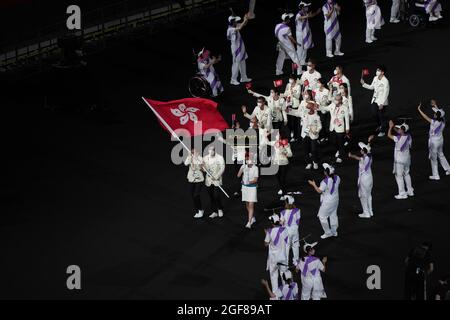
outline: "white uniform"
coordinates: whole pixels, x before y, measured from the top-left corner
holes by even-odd
[[[285,300],[287,301],[298,300],[298,287],[297,283],[293,282],[290,283],[292,284],[287,284],[287,283],[280,287],[278,291],[274,294],[276,294],[278,298],[278,300]]]
[[[301,300],[310,300],[311,298],[314,300],[319,300],[322,298],[326,298],[326,295],[322,281],[321,275],[321,271],[323,272],[325,268],[321,260],[316,257],[312,256],[308,256],[301,259],[297,267],[301,273],[302,291],[301,296]]]
[[[264,96],[264,95],[253,92],[253,96],[258,97],[262,97],[266,99],[267,103],[272,115],[272,122],[282,122],[287,125],[286,101],[283,97],[279,97],[276,101],[273,96]]]
[[[227,32],[227,38],[231,43],[231,51],[233,59],[232,62],[232,73],[231,80],[237,82],[238,75],[240,71],[241,77],[241,81],[248,81],[246,70],[246,60],[248,57],[242,37],[238,28],[229,25]],[[241,26],[239,23],[237,27]]]
[[[287,253],[286,246],[288,242],[288,231],[286,227],[277,226],[270,229],[266,232],[265,243],[269,243],[268,252],[267,266],[266,270],[268,270],[270,274],[271,284],[272,288],[279,288],[279,276],[287,269],[288,261],[288,257]],[[284,285],[284,279],[283,282]]]
[[[303,138],[308,137],[312,140],[317,140],[319,137],[320,132],[322,128],[320,117],[316,112],[310,115],[308,111],[303,117],[302,124],[302,128],[301,137]]]
[[[217,187],[222,185],[222,176],[224,172],[225,168],[225,163],[224,158],[220,155],[216,153],[215,156],[207,155],[203,158],[204,164],[205,169],[213,176],[213,178],[208,174],[206,174],[205,183],[206,187],[213,185]]]
[[[441,15],[442,7],[438,0],[426,0],[424,3],[425,7],[425,11],[431,16],[431,15],[435,16],[439,16]]]
[[[283,145],[278,141],[274,141],[270,142],[270,140],[267,144],[274,147],[274,151],[272,155],[272,164],[281,166],[290,164],[289,163],[289,158],[293,156],[292,152],[289,142],[287,145]]]
[[[330,104],[329,95],[329,90],[325,88],[320,89],[322,90],[318,89],[315,93],[315,100],[319,105],[319,111],[323,113],[326,113],[327,111],[323,109],[325,108]]]
[[[309,19],[305,18],[306,19],[300,19],[301,17],[305,17],[309,14],[307,10],[303,9],[298,12],[295,18],[296,22],[296,38],[298,43],[297,47],[297,51],[298,57],[302,66],[306,64],[307,53],[308,49],[314,48],[314,44],[312,39],[312,35],[309,23]]]
[[[343,104],[338,107],[335,103],[331,103],[330,105],[323,108],[324,112],[330,112],[330,122],[329,131],[339,133],[345,133],[346,130],[350,130],[350,118],[349,111],[347,106]]]
[[[278,57],[276,63],[276,74],[279,75],[283,74],[283,67],[285,59],[288,57],[292,60],[292,62],[300,66],[300,64],[294,44],[290,40],[289,36],[293,36],[290,28],[287,24],[283,23],[278,23],[275,28],[275,35],[278,40]],[[301,73],[301,68],[300,67],[296,70],[300,76]]]
[[[372,165],[372,156],[364,155],[359,162],[358,181],[358,194],[363,210],[363,214],[373,216],[372,201],[372,197],[373,179],[371,167]]]
[[[326,47],[327,55],[332,55],[332,49],[333,41],[335,41],[335,54],[341,53],[340,49],[341,47],[341,43],[342,39],[339,25],[338,16],[335,3],[331,4],[327,2],[322,8],[322,11],[324,15],[324,29],[326,37]],[[333,13],[328,19],[327,16],[334,7]]]
[[[321,196],[321,205],[318,213],[318,217],[324,231],[326,235],[335,234],[337,233],[338,224],[338,220],[337,211],[339,203],[339,186],[341,181],[339,176],[335,175],[334,178],[326,177],[321,183],[319,188],[322,191]],[[329,217],[330,223],[327,222]]]
[[[215,97],[219,95],[220,93],[224,91],[220,80],[215,70],[213,65],[210,65],[207,69],[206,65],[210,62],[210,58],[206,58],[208,59],[199,59],[198,62],[198,68],[199,72],[203,75],[210,85],[212,93],[212,96]]]
[[[256,106],[252,112],[251,114],[244,114],[244,116],[250,120],[254,118],[255,116],[258,121],[259,128],[271,130],[272,126],[272,113],[270,109],[266,106],[262,109],[258,106]]]
[[[301,84],[305,86],[304,89],[311,90],[314,92],[319,88],[318,81],[321,77],[321,75],[318,71],[314,70],[312,73],[308,71],[304,72],[302,75],[300,80]],[[306,87],[305,85],[305,81],[306,82],[309,84]]]
[[[193,156],[194,155],[190,155],[186,158],[185,162],[185,166],[189,166],[189,170],[187,176],[188,181],[191,183],[197,183],[202,182],[204,181],[204,177],[202,169],[203,159],[201,156],[197,155]]]
[[[330,82],[333,89],[332,92],[333,92],[333,96],[336,96],[338,93],[339,95],[339,86],[344,83],[347,85],[348,93],[350,97],[351,95],[351,87],[349,79],[344,75],[340,76],[335,75],[335,76],[332,77],[329,82]]]
[[[248,165],[242,165],[240,171],[241,169],[243,174],[242,177],[242,202],[248,202],[257,203],[257,183],[249,183],[259,177],[258,166],[254,165],[250,167]]]
[[[444,139],[443,136],[443,131],[445,128],[445,122],[441,121],[431,120],[429,135],[429,158],[431,162],[432,172],[432,176],[439,177],[438,164],[438,160],[443,168],[446,172],[450,171],[450,166],[443,152]]]
[[[412,145],[412,140],[411,135],[408,134],[404,135],[400,135],[394,136],[395,147],[394,154],[394,168],[393,172],[395,176],[398,187],[399,195],[413,194],[414,188],[413,190],[410,174],[410,166],[411,162],[410,149]],[[406,191],[405,191],[405,182],[406,184]]]
[[[296,109],[299,107],[301,94],[301,88],[300,84],[297,82],[292,85],[292,84],[288,83],[286,87],[285,92],[283,96],[286,100],[286,105],[294,109]]]
[[[366,7],[366,42],[372,43],[371,42],[376,40],[374,35],[376,29],[380,29],[384,24],[384,20],[382,16],[380,7],[377,4],[376,0],[364,0]]]
[[[300,221],[301,215],[300,209],[295,208],[293,209],[287,209],[283,210],[280,214],[281,223],[287,228],[288,232],[287,254],[289,255],[291,248],[293,252],[293,258],[294,264],[297,264],[299,260],[299,234],[298,229]]]

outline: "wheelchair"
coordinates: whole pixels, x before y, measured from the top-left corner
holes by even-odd
[[[212,95],[212,91],[209,83],[202,75],[198,73],[189,79],[188,89],[192,97],[201,98],[205,97],[209,97]]]
[[[415,4],[419,4],[424,5],[416,0],[404,0],[404,2],[402,5],[402,10],[401,15],[405,21],[407,21],[411,27],[415,28],[426,25],[428,20],[428,16],[425,11],[424,7],[419,7]]]

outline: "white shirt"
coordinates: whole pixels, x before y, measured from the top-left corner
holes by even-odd
[[[295,209],[287,209],[283,210],[280,214],[280,219],[282,224],[287,227],[290,228],[298,227],[300,221],[301,215],[301,211],[297,208],[293,208]]]
[[[437,121],[433,119],[432,118],[430,125],[429,137],[433,139],[442,139],[443,137],[443,131],[445,128],[445,121]]]
[[[412,140],[411,135],[408,134],[404,135],[398,135],[394,136],[395,147],[394,154],[394,160],[397,162],[404,162],[409,160],[410,158],[410,149],[412,145]],[[402,149],[403,146],[403,151]]]
[[[242,165],[240,169],[242,172],[242,181],[243,185],[249,185],[251,181],[254,181],[259,175],[257,166],[253,164],[250,168],[248,165]]]
[[[300,261],[297,267],[298,267],[302,278],[312,278],[312,279],[316,278],[321,277],[321,276],[320,272],[325,270],[325,268],[321,260],[315,257],[314,256],[315,259],[308,264],[306,273],[305,276],[303,271],[305,267],[306,262],[309,257],[307,255],[307,257],[300,259]]]
[[[389,103],[388,99],[389,95],[390,88],[388,79],[384,76],[383,76],[380,80],[378,76],[375,76],[371,84],[369,85],[365,83],[363,87],[370,90],[374,90],[374,93],[372,99],[372,103],[376,103],[379,105],[387,106]]]
[[[297,82],[293,84],[289,83],[288,83],[286,87],[285,92],[283,96],[286,98],[286,102],[287,106],[291,106],[293,109],[297,109],[299,106],[300,102],[301,90],[301,86]]]
[[[331,85],[333,89],[333,95],[335,95],[339,93],[339,86],[344,83],[347,85],[349,97],[351,94],[351,88],[349,79],[344,75],[338,76],[336,75],[332,77],[329,82]]]
[[[207,171],[213,176],[214,180],[211,178],[209,174],[206,174],[205,185],[208,187],[212,185],[217,186],[223,185],[222,184],[222,176],[224,172],[225,168],[225,163],[224,158],[220,155],[216,153],[214,156],[208,155],[210,154],[207,155],[203,158],[204,162],[204,166]]]
[[[263,110],[258,106],[256,106],[251,114],[245,113],[247,114],[244,114],[245,117],[251,120],[252,118],[256,117],[257,120],[260,128],[265,128],[270,129],[272,125],[272,121],[271,110],[266,105]]]
[[[285,165],[289,164],[289,162],[288,158],[292,157],[292,152],[289,142],[286,146],[282,145],[281,145],[279,141],[267,141],[267,144],[274,147],[274,152],[272,156],[272,164],[277,165]]]
[[[280,300],[285,300],[290,301],[299,299],[298,298],[298,287],[297,283],[293,282],[290,285],[286,283],[286,284],[280,287],[277,293],[275,293],[279,299]]]
[[[287,24],[283,23],[280,23],[276,25],[275,30],[275,35],[282,46],[286,49],[295,50],[294,44],[290,40],[289,36],[293,36],[290,28]]]
[[[304,85],[305,81],[307,80],[309,84],[305,89],[315,91],[317,90],[319,86],[318,87],[317,81],[321,78],[321,74],[316,70],[314,70],[311,74],[309,71],[303,72],[303,73],[300,80],[302,85]]]
[[[202,169],[203,159],[201,156],[197,155],[195,156],[189,155],[186,159],[184,164],[189,167],[189,172],[188,170],[187,178],[190,183],[195,183],[202,182],[204,181],[204,177]]]
[[[334,131],[337,133],[344,133],[347,131],[345,130],[350,130],[350,124],[349,113],[348,108],[344,105],[338,106],[337,107],[335,103],[332,103],[328,106],[323,108],[323,110],[330,112],[331,117],[330,118],[330,124],[329,129],[330,131]]]
[[[288,240],[288,233],[287,228],[279,226],[277,226],[272,228],[266,232],[265,240],[265,243],[269,243],[269,254],[272,253],[280,253],[281,255],[285,254],[286,244]],[[277,238],[277,234],[279,234],[278,240]]]
[[[321,202],[334,202],[339,200],[339,193],[340,177],[336,175],[333,177],[335,177],[334,188],[333,187],[333,179],[330,177],[325,178],[320,184],[319,188],[322,192],[321,197]]]
[[[310,139],[315,140],[319,138],[319,134],[322,128],[320,117],[316,112],[313,114],[309,114],[309,112],[308,112],[304,114],[302,124],[302,130],[301,135],[304,139],[307,135]]]
[[[329,93],[330,91],[324,87],[324,88],[316,90],[315,93],[315,100],[319,105],[319,111],[322,111],[320,112],[324,113],[327,112],[322,109],[327,106],[328,106],[330,102],[329,97]]]

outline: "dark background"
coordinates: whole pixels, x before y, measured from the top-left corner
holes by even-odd
[[[134,35],[113,43],[107,50],[87,56],[87,69],[62,73],[49,67],[20,79],[2,77],[0,97],[3,159],[8,163],[2,169],[0,237],[1,257],[0,298],[127,299],[266,299],[258,280],[265,277],[266,255],[263,240],[266,216],[262,209],[276,201],[276,177],[266,177],[261,180],[256,227],[250,231],[245,229],[245,210],[239,199],[227,200],[224,219],[194,221],[186,178],[186,168],[171,164],[170,155],[172,144],[140,97],[165,100],[188,97],[187,81],[192,74],[192,48],[208,47],[224,56],[224,61],[216,67],[225,86],[225,94],[218,99],[220,110],[228,121],[244,102],[253,107],[254,101],[243,89],[228,86],[230,67],[229,45],[225,38],[227,12],[215,15],[204,15],[186,25],[169,25],[154,35]],[[405,115],[413,117],[411,124],[413,137],[412,176],[417,197],[402,201],[393,198],[397,188],[392,174],[393,144],[386,139],[379,140],[374,149],[374,219],[362,220],[356,216],[361,211],[357,191],[357,163],[348,161],[337,169],[342,179],[339,238],[320,241],[317,254],[330,256],[328,271],[323,277],[329,299],[401,299],[403,295],[403,260],[409,249],[424,240],[433,241],[437,276],[450,271],[449,242],[449,178],[442,173],[440,182],[429,182],[430,169],[427,145],[427,124],[417,115],[417,103],[434,97],[446,107],[450,99],[448,87],[449,23],[446,19],[437,25],[414,30],[405,24],[384,26],[378,36],[380,40],[370,46],[364,43],[365,19],[362,1],[341,1],[343,9],[341,24],[344,57],[331,60],[324,58],[323,20],[320,16],[312,21],[312,31],[316,46],[309,55],[318,59],[317,68],[328,80],[335,65],[342,63],[351,82],[356,117],[351,148],[355,152],[357,142],[366,138],[373,126],[369,111],[370,91],[360,89],[359,80],[362,67],[370,68],[372,73],[379,62],[387,65],[391,85],[390,114],[392,118]],[[280,1],[258,1],[256,8],[257,19],[250,22],[243,34],[249,55],[248,73],[254,80],[254,88],[267,92],[274,77],[276,55],[273,28],[278,21]],[[301,237],[312,232],[311,241],[319,239],[322,230],[316,216],[320,200],[307,185],[301,148],[296,145],[289,178],[290,189],[305,192],[295,200],[302,211]],[[80,265],[82,272],[82,291],[66,290],[66,267],[72,264]],[[374,264],[381,266],[382,290],[370,291],[366,288],[366,267]],[[232,167],[226,169],[225,187],[230,191],[234,179]],[[389,18],[389,1],[380,1],[385,19]],[[332,154],[325,148],[322,158],[326,161]],[[238,14],[244,14],[244,8],[238,7]],[[450,150],[447,133],[446,150]]]

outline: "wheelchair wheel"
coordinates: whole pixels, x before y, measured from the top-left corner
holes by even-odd
[[[418,27],[421,23],[421,19],[419,15],[414,14],[410,16],[408,20],[410,25],[410,26],[415,28]]]
[[[190,94],[194,97],[206,97],[211,95],[211,89],[209,84],[207,80],[201,76],[197,75],[196,75],[189,80],[189,90]]]

